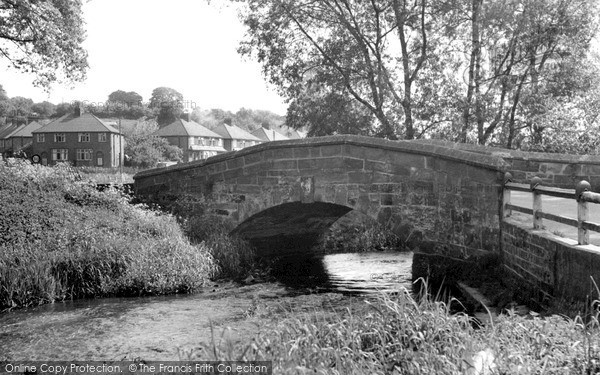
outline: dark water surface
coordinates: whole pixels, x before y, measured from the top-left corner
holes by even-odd
[[[172,360],[183,358],[191,351],[198,353],[200,344],[212,342],[212,328],[222,331],[228,326],[228,335],[235,340],[253,337],[265,324],[256,313],[261,307],[272,308],[285,303],[293,312],[296,307],[310,306],[316,295],[306,293],[315,292],[326,293],[327,299],[343,305],[347,294],[368,293],[397,290],[403,287],[410,289],[412,253],[388,253],[364,253],[328,255],[309,259],[287,258],[275,266],[274,273],[279,281],[249,285],[212,284],[199,294],[141,298],[113,298],[77,301],[47,305],[0,314],[0,360],[102,360],[111,361],[127,359]]]

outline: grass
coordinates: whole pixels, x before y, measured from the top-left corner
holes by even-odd
[[[0,207],[0,310],[77,298],[112,296],[147,295],[190,292],[199,289],[218,270],[207,244],[192,244],[181,229],[175,217],[148,208],[142,205],[131,205],[121,193],[115,190],[97,191],[94,184],[83,181],[67,166],[46,167],[10,159],[0,165],[0,199],[3,203]]]
[[[201,349],[187,352],[186,359],[201,360],[236,360],[273,361],[274,373],[281,374],[522,374],[594,374],[600,371],[600,335],[598,300],[593,305],[594,314],[586,321],[580,318],[571,319],[555,315],[543,318],[534,314],[522,317],[510,312],[499,317],[494,323],[483,326],[466,314],[452,312],[449,307],[452,301],[442,302],[427,298],[416,299],[405,290],[397,295],[382,294],[373,300],[368,300],[345,309],[333,308],[322,311],[306,312],[290,311],[278,319],[251,341],[236,343],[227,339],[224,333],[215,335],[213,341]]]

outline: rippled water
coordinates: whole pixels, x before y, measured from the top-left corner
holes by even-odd
[[[305,307],[315,302],[314,308],[319,308],[319,302],[312,301],[307,292],[329,292],[330,298],[341,304],[346,300],[339,293],[368,293],[381,290],[394,291],[402,287],[410,288],[412,253],[359,253],[354,254],[335,254],[312,258],[285,258],[274,268],[279,281],[242,286],[230,284],[209,286],[199,294],[144,298],[114,298],[68,302],[42,306],[0,314],[0,361],[20,359],[25,360],[117,360],[126,359],[167,360],[185,358],[185,352],[211,340],[211,328],[231,327],[230,335],[238,339],[254,335],[265,323],[252,315],[261,305],[273,307],[284,302],[289,306]]]

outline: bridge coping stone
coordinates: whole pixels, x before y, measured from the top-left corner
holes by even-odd
[[[328,146],[340,145],[339,155],[343,149],[342,145],[349,145],[378,148],[387,150],[438,157],[444,159],[462,162],[466,164],[492,170],[505,172],[509,165],[502,157],[495,155],[476,153],[458,148],[443,144],[429,143],[414,141],[392,141],[384,139],[353,135],[330,136],[268,142],[236,151],[213,156],[206,160],[178,164],[162,168],[157,168],[139,172],[134,175],[134,179],[142,178],[190,169],[229,161],[249,155],[255,155],[263,151],[274,150],[285,148],[296,149],[305,147]],[[295,152],[288,157],[292,159],[296,158],[301,159],[315,157],[302,154],[297,156]],[[330,150],[320,157],[325,157],[337,155]]]

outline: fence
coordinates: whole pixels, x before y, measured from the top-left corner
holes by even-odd
[[[589,214],[588,203],[593,203],[600,204],[600,193],[595,193],[590,191],[591,185],[585,180],[579,182],[574,189],[566,189],[550,187],[545,187],[541,185],[542,181],[539,177],[534,177],[531,181],[530,185],[512,182],[512,177],[510,173],[506,173],[504,182],[503,217],[507,217],[511,215],[512,211],[516,211],[532,215],[534,229],[542,229],[543,219],[551,220],[563,224],[578,228],[578,243],[581,245],[589,245],[589,231],[600,232],[600,224],[589,221]],[[571,199],[577,200],[577,219],[570,218],[565,216],[543,212],[542,207],[542,195]],[[533,195],[533,205],[532,209],[511,204],[511,191],[531,192]]]

